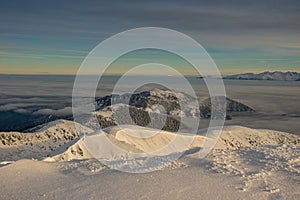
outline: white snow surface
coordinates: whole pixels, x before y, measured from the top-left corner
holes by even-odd
[[[229,126],[224,128],[213,150],[203,159],[199,159],[197,153],[206,137],[201,135],[194,136],[183,134],[178,136],[183,141],[193,136],[192,143],[188,147],[186,152],[177,160],[160,166],[148,173],[131,174],[114,170],[95,159],[86,146],[86,141],[89,136],[84,137],[77,133],[74,122],[64,120],[59,120],[41,127],[33,133],[0,132],[0,184],[1,188],[0,199],[153,199],[300,199],[300,137],[292,134],[270,130],[252,129],[239,126]],[[129,125],[127,126],[106,128],[99,134],[95,134],[90,137],[106,138],[112,143],[127,152],[139,154],[151,154],[171,142],[177,135],[174,133]],[[115,155],[111,150],[106,159],[128,159],[125,154]],[[185,149],[177,146],[172,150],[180,151]],[[88,134],[90,130],[78,124]],[[140,157],[132,157],[131,160],[136,160]]]

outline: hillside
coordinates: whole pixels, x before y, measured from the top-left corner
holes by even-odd
[[[217,103],[212,104],[216,107],[216,116],[223,117],[223,110],[219,105],[226,106],[226,113],[227,111],[226,119],[231,119],[230,113],[237,112],[255,112],[254,109],[242,103],[229,98],[221,97],[208,98],[198,101],[187,94],[175,92],[167,90],[155,89],[152,90],[133,94],[113,95],[97,98],[96,99],[96,105],[97,109],[96,114],[98,117],[100,125],[103,128],[117,124],[117,123],[111,113],[126,113],[126,109],[129,109],[131,118],[120,116],[118,118],[118,124],[135,124],[143,126],[148,125],[153,128],[158,128],[163,127],[163,130],[172,131],[178,130],[180,119],[181,117],[190,118],[200,118],[211,119],[211,114],[212,100]],[[150,118],[149,114],[156,119],[154,124],[151,124]],[[167,122],[165,125],[161,125],[166,117]]]

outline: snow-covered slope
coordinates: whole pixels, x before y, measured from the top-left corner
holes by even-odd
[[[177,135],[182,141],[182,145],[186,141],[192,141],[188,148],[178,146],[173,147],[174,151],[173,153],[178,153],[175,151],[181,151],[194,149],[197,147],[201,147],[206,137],[201,135],[179,135],[175,133],[137,126],[129,125],[118,127],[112,127],[105,129],[103,132],[93,139],[100,139],[106,137],[114,144],[127,152],[146,153],[150,153],[162,148],[170,143]],[[230,126],[224,128],[214,148],[217,150],[224,150],[237,149],[247,147],[258,147],[272,145],[274,146],[279,145],[289,145],[294,146],[300,144],[300,137],[296,135],[276,131],[268,130],[252,129],[239,126]],[[66,151],[59,154],[52,154],[53,161],[64,161],[76,159],[87,159],[93,157],[86,148],[82,138],[74,144],[70,145]],[[107,159],[117,159],[116,155],[108,155]],[[126,157],[125,153],[124,155],[117,155],[120,157]]]
[[[274,72],[265,72],[257,74],[251,73],[240,74],[230,75],[223,77],[225,79],[230,79],[247,80],[267,80],[286,81],[299,81],[300,79],[300,73],[294,72],[284,72],[276,71]]]
[[[27,158],[32,159],[30,158],[40,159],[50,154],[59,148],[67,143],[71,142],[81,136],[77,131],[75,127],[75,123],[71,121],[65,120],[57,120],[40,126],[31,133],[9,132],[0,132],[0,161],[7,160],[17,160]],[[91,131],[91,130],[81,125],[77,124],[78,128],[82,128],[82,133],[86,132],[87,133]]]
[[[45,126],[36,133],[1,133],[1,159],[7,162],[1,162],[0,175],[1,199],[99,199],[128,199],[144,197],[148,199],[162,198],[167,199],[216,199],[299,199],[300,195],[298,188],[300,184],[300,136],[269,130],[257,130],[239,126],[230,126],[224,128],[214,149],[203,159],[199,159],[197,152],[206,136],[197,135],[186,153],[176,161],[152,170],[158,171],[145,174],[131,174],[117,172],[95,160],[86,148],[84,141],[75,131],[73,122],[65,121],[57,121]],[[169,143],[175,137],[175,133],[136,126],[127,125],[120,127],[113,126],[106,129],[98,138],[107,137],[112,143],[129,152],[141,153],[154,151]],[[26,160],[22,158],[31,158],[44,159],[44,161]],[[180,139],[185,140],[188,135],[183,135]],[[26,144],[27,140],[32,140],[32,144]],[[141,164],[140,159],[135,164]],[[150,136],[148,139],[143,136]],[[114,159],[119,157],[110,157]]]
[[[55,160],[66,160],[91,158],[91,155],[83,145],[81,136],[77,132],[73,122],[64,120],[60,120],[50,123],[44,126],[35,133],[4,132],[0,133],[0,150],[1,160],[16,160],[24,158],[30,158],[41,159],[47,156],[55,157]],[[131,125],[124,125],[120,127],[114,126],[104,129],[104,133],[101,137],[108,137],[112,142],[128,151],[135,152],[152,152],[163,147],[172,141],[176,135],[175,133],[137,126]],[[281,144],[290,145],[295,145],[300,143],[300,137],[296,135],[270,130],[257,130],[239,126],[232,126],[224,128],[214,149],[235,149],[243,147],[249,147],[267,145],[277,145]],[[197,135],[193,137],[193,142],[190,148],[201,147],[205,136]],[[181,136],[183,141],[188,137],[193,136]],[[90,130],[82,128],[88,133]],[[143,135],[147,135],[147,138],[141,137]]]

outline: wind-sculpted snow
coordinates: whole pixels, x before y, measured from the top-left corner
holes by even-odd
[[[75,127],[75,123],[71,121],[63,120],[58,120],[37,127],[34,132],[29,133],[11,132],[0,132],[0,160],[16,160],[24,158],[30,158],[40,159],[50,154],[66,144],[76,140],[81,136],[77,131]],[[89,129],[81,125],[77,125],[83,132],[88,133],[91,131]]]
[[[41,129],[34,133],[2,132],[0,135],[1,160],[17,160],[23,158],[31,158],[40,159],[52,155],[68,152],[77,156],[76,158],[92,157],[87,151],[80,141],[82,136],[77,134],[74,122],[64,120],[60,120],[46,125]],[[244,147],[251,147],[271,145],[300,145],[300,137],[296,135],[276,131],[268,130],[252,129],[239,126],[230,126],[224,128],[214,148],[217,149],[236,149]],[[129,151],[143,152],[152,151],[162,147],[172,140],[176,135],[176,133],[149,128],[145,128],[140,126],[128,125],[121,125],[120,127],[116,126],[112,126],[109,128],[103,129],[103,136],[107,136],[114,143]],[[190,148],[201,147],[201,146],[206,136],[196,135]],[[153,136],[145,138],[141,138],[140,135],[144,134],[148,135],[153,132]],[[88,134],[90,130],[82,126],[81,127]],[[126,130],[139,136],[128,134]],[[189,137],[183,135],[182,138]]]
[[[124,187],[124,182],[134,185],[140,196],[158,183],[168,190],[184,191],[190,187],[188,195],[195,196],[212,194],[217,187],[226,199],[235,198],[239,199],[256,197],[256,199],[275,198],[299,199],[300,195],[298,191],[300,172],[299,148],[300,142],[300,136],[271,130],[254,129],[238,126],[230,126],[224,128],[213,150],[203,159],[199,159],[198,154],[206,137],[201,135],[195,135],[193,141],[178,160],[171,160],[178,152],[174,151],[170,154],[156,156],[152,159],[145,157],[131,157],[126,154],[116,153],[113,149],[107,150],[102,159],[104,164],[94,158],[86,147],[84,141],[91,137],[100,139],[106,137],[111,143],[128,152],[134,152],[138,153],[153,152],[169,143],[175,137],[176,133],[132,125],[111,126],[102,130],[101,134],[89,134],[85,138],[77,134],[73,121],[60,120],[39,127],[34,133],[27,133],[5,132],[0,133],[0,169],[2,192],[1,196],[7,199],[13,189],[19,192],[13,194],[15,198],[22,199],[24,195],[28,198],[39,199],[41,195],[50,199],[64,191],[64,195],[77,200],[83,193],[91,199],[93,194],[99,197],[107,197],[113,195],[118,195],[110,191],[93,188],[89,191],[90,187],[96,185],[105,188],[112,181],[119,186],[112,191],[117,190],[126,196],[127,192],[119,189]],[[137,166],[146,166],[151,168],[152,173],[131,175],[114,171],[111,167],[127,171]],[[185,140],[190,135],[180,135],[181,139]],[[36,189],[28,194],[28,187]],[[180,184],[176,186],[170,185],[179,181],[180,179]],[[89,133],[90,130],[77,124]],[[80,190],[72,190],[74,185]],[[145,135],[152,137],[136,137]],[[161,164],[152,163],[153,160]],[[175,150],[181,149],[176,146]]]

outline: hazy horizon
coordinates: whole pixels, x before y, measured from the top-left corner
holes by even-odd
[[[280,72],[284,73],[289,72],[293,72],[300,73],[300,70],[265,70],[261,71],[246,71],[239,73],[221,73],[222,76],[232,75],[241,74],[251,73],[256,74],[267,72],[273,73],[274,72]],[[17,73],[0,73],[0,75],[42,75],[40,76],[47,75],[54,75],[71,76],[75,76],[78,74],[76,73],[72,74],[54,73]],[[103,76],[122,76],[125,74],[119,73],[104,73]],[[195,74],[184,74],[184,76],[194,77],[198,77],[200,76],[199,74],[193,75]],[[83,75],[92,76],[99,75],[96,73],[92,74],[81,74]],[[148,74],[133,74],[136,75],[141,75],[148,76]],[[169,76],[167,75],[160,75],[163,76]],[[151,75],[155,75],[157,74],[153,74]],[[131,76],[133,75],[129,75],[127,76]]]

